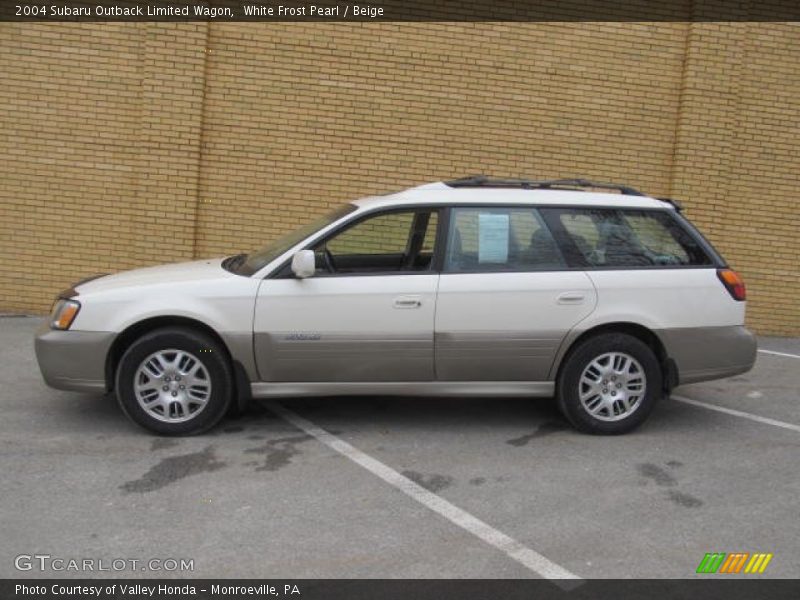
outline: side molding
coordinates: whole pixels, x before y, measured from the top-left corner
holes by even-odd
[[[359,395],[428,396],[482,397],[487,396],[510,397],[552,397],[556,388],[554,382],[486,381],[464,381],[454,382],[431,381],[427,382],[319,382],[253,383],[251,386],[253,398]]]

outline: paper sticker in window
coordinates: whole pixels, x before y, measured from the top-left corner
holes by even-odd
[[[479,213],[479,236],[478,259],[479,263],[505,263],[508,259],[509,235],[509,214]]]

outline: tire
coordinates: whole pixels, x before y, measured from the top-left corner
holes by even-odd
[[[233,389],[233,374],[225,349],[210,336],[192,329],[180,327],[170,327],[152,331],[139,338],[128,347],[121,359],[117,369],[115,387],[119,404],[127,416],[137,424],[156,434],[176,436],[199,434],[213,427],[222,419],[232,401]]]
[[[578,430],[586,433],[612,435],[627,433],[641,425],[647,418],[663,393],[662,372],[658,359],[652,349],[638,338],[622,333],[609,333],[596,335],[582,342],[569,352],[557,379],[557,400],[559,408],[566,419]]]

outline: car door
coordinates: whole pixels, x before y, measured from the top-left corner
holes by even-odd
[[[270,382],[384,382],[429,381],[433,379],[433,330],[438,274],[433,268],[433,256],[438,224],[438,210],[415,208],[370,214],[314,245],[317,269],[314,276],[304,279],[295,278],[287,268],[281,276],[265,280],[260,286],[255,310],[254,331],[255,354],[261,379]]]
[[[595,288],[584,271],[567,269],[564,259],[537,210],[531,207],[466,206],[451,209],[443,271],[440,278],[435,321],[435,364],[437,379],[455,381],[545,381],[559,346],[567,333],[593,310],[597,300]]]

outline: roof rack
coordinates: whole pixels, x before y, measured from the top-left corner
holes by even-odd
[[[448,186],[456,188],[465,187],[506,187],[528,189],[577,188],[591,188],[616,190],[625,195],[643,196],[646,195],[632,187],[618,184],[598,182],[580,178],[547,180],[536,180],[512,178],[505,179],[491,178],[484,175],[474,175],[443,182]]]
[[[658,197],[655,199],[668,203],[674,207],[676,211],[680,212],[683,210],[683,206],[681,202],[672,198],[666,197]]]

